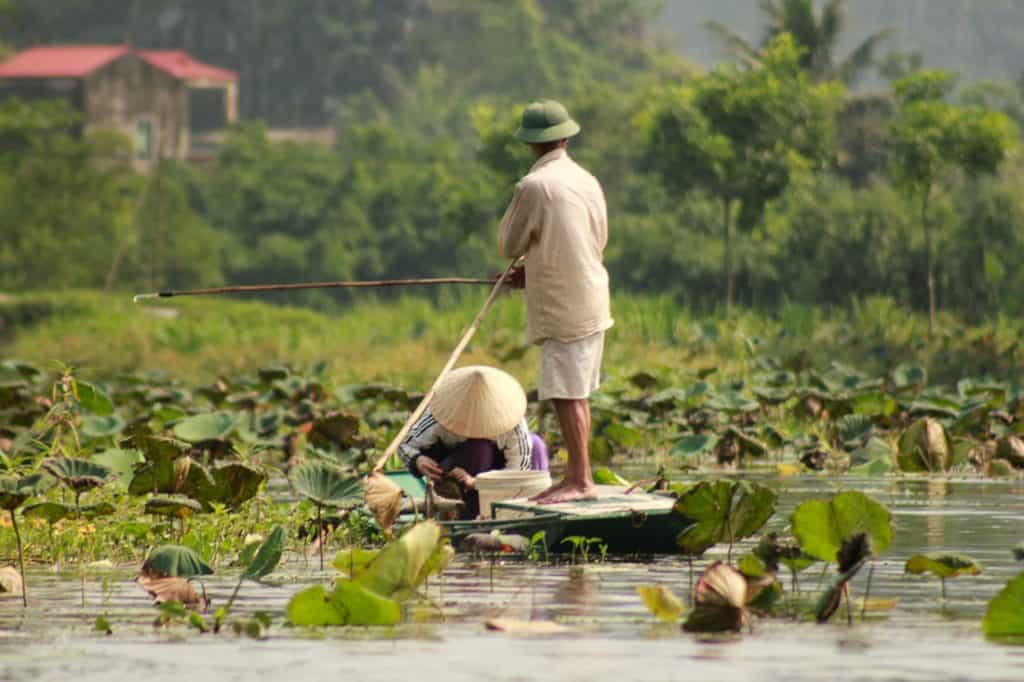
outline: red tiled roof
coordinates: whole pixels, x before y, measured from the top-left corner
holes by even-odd
[[[27,49],[17,53],[0,65],[0,78],[81,78],[128,53],[130,48],[123,46],[74,45],[76,46],[40,46]]]
[[[22,51],[0,64],[0,78],[82,78],[102,67],[128,54],[135,54],[153,66],[180,80],[237,81],[239,76],[234,72],[197,61],[183,50],[136,50],[128,46],[69,45],[65,46],[37,46]]]
[[[239,76],[235,72],[203,63],[194,59],[186,52],[182,50],[141,50],[137,53],[146,61],[155,67],[164,71],[181,80],[237,81]]]

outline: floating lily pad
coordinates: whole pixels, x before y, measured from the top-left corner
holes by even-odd
[[[691,457],[697,455],[705,454],[712,451],[719,439],[713,434],[702,434],[700,435],[690,435],[680,438],[671,449],[670,454]]]
[[[975,558],[961,554],[948,554],[935,553],[926,555],[918,554],[908,559],[905,565],[905,572],[919,575],[927,572],[943,579],[952,578],[962,575],[979,575],[983,570],[982,565]]]

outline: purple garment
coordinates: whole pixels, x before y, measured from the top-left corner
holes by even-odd
[[[483,439],[469,439],[442,454],[438,462],[442,470],[447,472],[457,467],[461,468],[474,477],[482,473],[496,469],[503,463],[503,458],[494,441]],[[539,435],[531,432],[531,470],[548,470],[549,458],[546,443]],[[463,517],[473,519],[479,515],[479,497],[476,490],[466,490],[463,495],[466,506]],[[434,455],[433,450],[430,455]]]

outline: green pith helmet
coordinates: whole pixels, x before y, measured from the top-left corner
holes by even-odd
[[[526,143],[543,143],[561,140],[571,137],[580,132],[580,125],[570,117],[565,107],[556,101],[550,99],[532,103],[524,110],[521,124],[515,134],[516,139]]]

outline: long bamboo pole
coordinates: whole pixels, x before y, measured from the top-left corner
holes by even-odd
[[[174,291],[170,290],[134,295],[133,302],[147,299],[202,295],[310,289],[339,288],[359,288],[436,285],[447,284],[494,284],[494,278],[475,278],[450,277],[446,278],[423,278],[379,280],[321,282],[256,285],[242,285]]]
[[[483,318],[495,301],[504,283],[519,259],[512,261],[496,281],[489,296],[476,316],[461,338],[442,369],[428,391],[376,463],[373,471],[378,472],[383,468],[405,438],[412,427],[420,418],[434,395],[437,388],[455,363],[470,341],[477,330]]]

